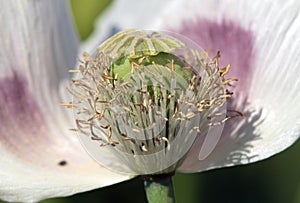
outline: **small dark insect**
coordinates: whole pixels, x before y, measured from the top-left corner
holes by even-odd
[[[61,160],[58,164],[59,166],[63,166],[67,165],[67,161],[63,160]]]

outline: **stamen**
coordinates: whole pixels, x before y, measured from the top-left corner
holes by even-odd
[[[67,72],[71,73],[80,73],[81,71],[77,69],[72,69]]]
[[[173,73],[175,69],[174,68],[174,60],[172,58],[171,63],[171,70]]]
[[[105,79],[117,81],[117,79],[107,75],[103,74],[102,77]]]
[[[75,105],[71,102],[67,103],[60,103],[61,106],[64,106],[68,108],[73,108],[74,106]]]
[[[171,145],[169,141],[166,137],[164,137],[160,138],[165,141],[166,143],[167,141],[167,150],[169,151],[171,149]]]
[[[138,65],[141,65],[144,60],[150,57],[148,56],[145,56],[141,57],[138,61]]]
[[[229,64],[224,68],[220,68],[219,71],[221,77],[224,77],[229,71],[231,65]]]
[[[148,150],[144,144],[141,146],[142,151],[147,152],[148,152]]]
[[[197,126],[192,129],[195,130],[196,130],[199,135],[201,132],[200,128]]]

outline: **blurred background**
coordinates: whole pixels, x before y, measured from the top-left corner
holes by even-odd
[[[261,203],[300,203],[300,142],[298,142],[287,150],[267,160],[250,165],[221,169],[195,174],[177,174],[174,178],[175,190],[177,203]],[[85,193],[77,194],[71,197],[62,198],[58,198],[42,201],[42,203],[79,203],[83,202],[94,203],[112,203],[119,202],[142,203],[146,202],[143,186],[143,182],[138,178],[132,180]],[[71,0],[71,7],[76,25],[79,33],[82,40],[86,39],[93,30],[93,24],[95,20],[111,2],[110,0]]]

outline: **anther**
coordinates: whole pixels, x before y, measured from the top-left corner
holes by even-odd
[[[64,106],[68,108],[73,108],[74,107],[74,103],[70,102],[68,103],[60,103],[61,106]]]
[[[80,73],[81,71],[77,69],[71,69],[67,72],[72,73]]]
[[[142,144],[141,149],[142,151],[147,152],[148,152],[148,150],[144,144]]]
[[[166,143],[167,141],[167,150],[169,151],[171,147],[171,145],[169,141],[166,137],[162,137],[161,139],[165,141]]]

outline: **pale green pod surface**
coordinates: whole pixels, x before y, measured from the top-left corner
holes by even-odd
[[[158,32],[135,30],[126,30],[118,33],[113,36],[101,44],[98,48],[99,51],[103,52],[107,55],[113,59],[120,58],[124,56],[130,58],[136,58],[144,56],[152,56],[156,55],[161,52],[170,53],[175,52],[173,51],[186,47],[183,43],[177,39],[168,35],[158,33]]]
[[[154,56],[150,56],[144,59],[138,66],[146,67],[154,74],[162,76],[165,83],[169,85],[172,72],[171,68],[174,67],[174,73],[181,77],[177,77],[177,85],[184,89],[187,88],[188,81],[191,77],[191,74],[189,70],[185,69],[185,65],[180,58],[175,55],[169,53],[161,52]],[[117,75],[118,80],[127,80],[130,72],[132,69],[132,64],[139,64],[138,59],[135,59],[123,57],[116,62],[117,63],[112,64],[111,74],[114,78]],[[151,75],[145,71],[145,73],[148,77],[150,84],[151,82]]]

